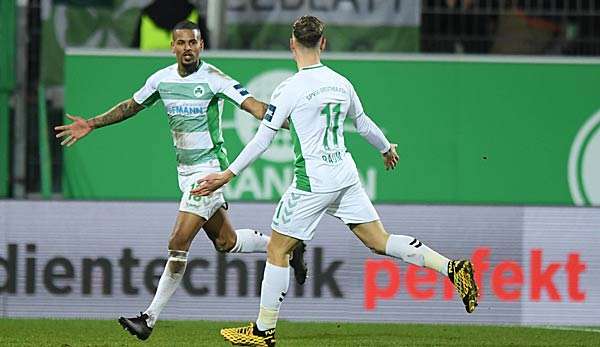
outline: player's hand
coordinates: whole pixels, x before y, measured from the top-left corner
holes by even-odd
[[[398,163],[399,161],[399,156],[396,151],[397,145],[398,144],[391,144],[391,146],[388,152],[384,153],[383,156],[384,163],[386,170],[394,169]]]
[[[61,143],[61,145],[65,145],[68,147],[76,143],[80,139],[84,137],[92,131],[93,129],[87,122],[86,120],[80,117],[74,116],[67,114],[66,116],[73,121],[73,123],[66,125],[57,126],[53,129],[57,132],[56,138],[64,138]]]
[[[198,186],[191,191],[192,196],[193,195],[208,196],[221,187],[227,183],[232,179],[234,175],[230,170],[225,170],[227,171],[216,173],[212,173],[208,175],[203,177],[197,181]]]

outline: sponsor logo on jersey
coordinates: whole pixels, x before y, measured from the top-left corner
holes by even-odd
[[[572,144],[568,164],[568,177],[570,193],[574,203],[577,205],[600,205],[600,159],[600,124],[600,111],[598,111],[587,120],[579,130]]]
[[[186,104],[183,104],[179,105],[170,105],[166,107],[168,115],[198,115],[206,113],[206,108],[195,105]]]

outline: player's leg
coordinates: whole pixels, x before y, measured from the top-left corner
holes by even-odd
[[[234,229],[227,212],[225,208],[221,207],[203,226],[203,228],[214,245],[216,250],[220,252],[237,253],[259,253],[267,251],[267,247],[270,237],[256,230],[248,229]],[[307,277],[307,268],[304,259],[305,245],[301,243],[292,251],[290,265],[294,271],[296,281],[300,284],[304,284]]]
[[[400,259],[412,264],[432,269],[444,275],[449,276],[463,300],[467,312],[473,312],[477,303],[477,288],[474,280],[472,264],[468,261],[453,261],[433,250],[416,238],[411,236],[394,234],[390,235],[384,228],[374,207],[360,184],[356,184],[344,190],[328,212],[344,221],[361,241],[375,253],[389,256]]]
[[[209,238],[213,243],[215,248],[218,252],[239,253],[263,253],[267,251],[267,246],[270,237],[252,229],[234,229],[227,212],[225,208],[221,206],[203,226],[203,228]]]
[[[290,273],[289,262],[289,253],[298,246],[300,240],[277,232],[273,229],[267,252],[267,262],[265,267],[261,290],[260,308],[258,317],[255,323],[253,322],[246,326],[235,328],[221,329],[221,335],[233,344],[249,346],[275,346],[275,329],[278,318],[280,307],[285,297],[289,287],[289,277]]]
[[[412,264],[429,268],[437,271],[447,276],[447,270],[450,260],[427,246],[412,236],[402,235],[391,235],[386,232],[381,222],[378,220],[369,222],[357,224],[348,224],[353,232],[369,249],[378,254],[386,255],[401,259]]]
[[[473,267],[470,261],[466,260],[450,260],[444,256],[433,250],[412,236],[388,234],[384,229],[380,221],[374,221],[360,224],[349,224],[349,226],[356,236],[369,248],[376,253],[398,258],[412,264],[432,269],[449,277],[455,286],[463,302],[468,313],[472,313],[477,305],[478,288],[474,279]]]
[[[275,344],[275,329],[280,307],[289,287],[289,252],[295,248],[302,240],[309,240],[313,237],[315,228],[325,212],[335,193],[316,194],[300,191],[294,188],[289,188],[282,198],[276,209],[272,224],[273,231],[267,250],[267,262],[265,267],[261,291],[260,311],[256,323],[250,323],[250,325],[238,328],[222,329],[221,334],[229,341],[234,344],[250,346],[271,346]]]
[[[189,194],[198,179],[205,174],[199,172],[192,175],[179,177],[180,188],[183,192],[175,225],[171,234],[168,245],[168,259],[161,277],[154,297],[150,305],[140,316],[133,318],[119,317],[119,323],[132,334],[143,340],[148,338],[162,310],[179,285],[184,274],[187,263],[188,251],[195,236],[203,225],[224,202],[222,194],[217,194],[211,197],[202,197]]]
[[[187,263],[188,252],[192,242],[198,232],[212,217],[221,207],[225,203],[223,195],[221,191],[216,192],[211,196],[204,197],[191,195],[190,191],[201,174],[199,173],[186,178],[187,183],[192,183],[182,187],[185,189],[179,207],[179,211],[173,231],[170,237],[168,247],[169,257],[163,273],[161,276],[156,293],[150,305],[144,313],[148,315],[148,326],[153,327],[160,313],[180,283],[185,271]]]
[[[289,288],[289,254],[301,241],[273,230],[267,253],[267,262],[265,268],[261,290],[260,311],[256,322],[257,328],[261,331],[266,331],[275,328],[281,304]]]
[[[184,274],[187,262],[188,251],[194,238],[199,230],[205,222],[204,218],[192,213],[180,211],[177,217],[176,222],[168,243],[168,253],[169,257],[159,281],[156,293],[150,305],[140,316],[133,318],[119,317],[119,323],[132,334],[142,340],[147,339],[150,335],[155,324],[161,312],[179,285]]]
[[[153,327],[160,313],[180,283],[186,269],[188,253],[190,247],[193,240],[200,229],[207,220],[195,214],[180,211],[177,217],[175,226],[169,240],[168,249],[169,257],[163,273],[160,278],[156,293],[149,307],[144,313],[149,314],[149,326]]]

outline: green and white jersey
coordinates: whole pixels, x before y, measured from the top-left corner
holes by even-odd
[[[179,175],[187,175],[201,171],[216,171],[225,169],[228,165],[221,127],[221,117],[224,99],[228,99],[239,107],[244,100],[252,95],[237,82],[212,65],[202,62],[200,68],[192,74],[182,78],[178,73],[177,64],[172,65],[158,71],[149,77],[144,86],[133,95],[134,101],[146,107],[153,105],[159,98],[163,101],[167,114],[175,149]]]
[[[354,160],[346,148],[344,138],[344,121],[348,116],[354,120],[363,113],[363,108],[351,83],[344,77],[322,64],[318,64],[304,68],[280,84],[275,90],[262,124],[274,130],[278,130],[286,119],[289,120],[295,155],[295,175],[292,185],[301,190],[313,192],[330,192],[339,190],[359,182],[359,178]]]

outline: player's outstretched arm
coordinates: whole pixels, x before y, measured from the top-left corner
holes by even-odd
[[[251,114],[255,118],[259,120],[259,121],[263,119],[265,114],[267,110],[267,104],[264,103],[258,100],[253,97],[249,97],[244,100],[240,106],[243,110]]]
[[[79,140],[89,134],[92,130],[112,124],[120,122],[133,116],[143,109],[144,107],[136,102],[132,99],[128,99],[116,105],[108,111],[102,114],[87,120],[81,117],[71,115],[67,114],[67,117],[73,121],[74,123],[57,126],[54,128],[57,133],[56,138],[64,138],[61,143],[61,145],[71,146]]]

